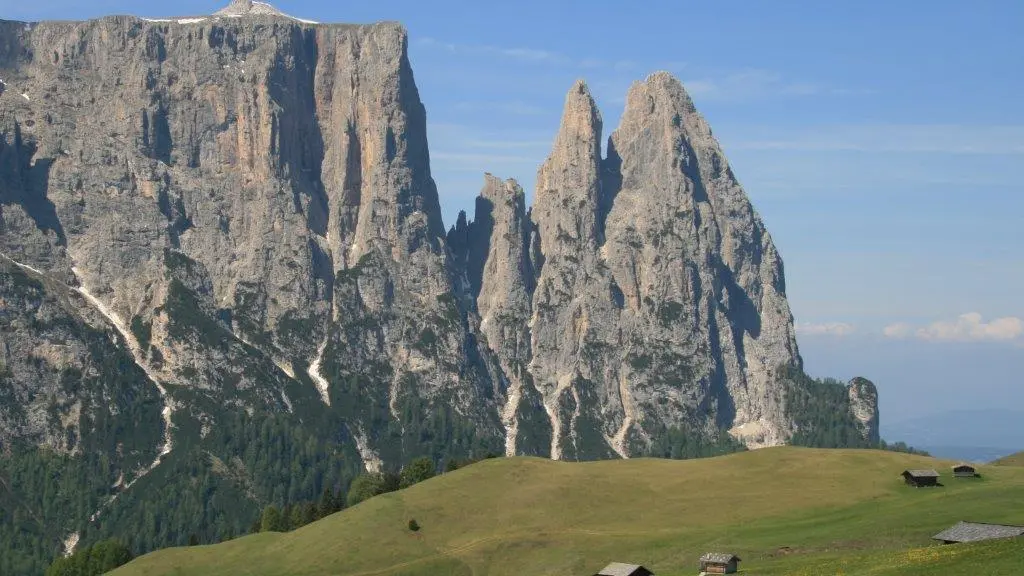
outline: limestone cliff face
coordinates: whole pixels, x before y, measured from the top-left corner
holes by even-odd
[[[601,158],[601,117],[584,83],[578,83],[570,90],[552,154],[538,172],[529,251],[525,246],[524,209],[504,208],[476,216],[493,232],[477,299],[480,314],[490,321],[487,342],[499,357],[526,363],[533,385],[530,391],[540,396],[550,421],[552,458],[589,458],[643,453],[653,440],[670,429],[683,429],[700,436],[714,436],[722,427],[751,447],[783,444],[793,432],[773,370],[781,366],[800,366],[792,318],[785,296],[782,261],[762,223],[732,173],[712,133],[677,80],[660,72],[631,88],[622,123],[609,140],[607,158]],[[524,427],[518,420],[506,418],[510,454]],[[510,355],[508,341],[522,342],[528,333],[530,346]],[[523,325],[524,295],[532,293],[529,324]],[[484,310],[513,309],[517,314],[489,317]],[[532,269],[536,275],[535,289],[525,275],[509,273]],[[507,241],[510,229],[518,242],[510,250]],[[509,389],[525,390],[521,376]]]
[[[874,445],[878,444],[880,440],[878,394],[875,384],[864,378],[857,377],[851,380],[847,386],[850,411],[864,439]]]
[[[406,32],[400,25],[317,25],[259,11],[208,17],[153,21],[124,16],[77,23],[0,23],[0,227],[0,252],[86,292],[133,341],[138,361],[166,386],[200,392],[216,400],[287,411],[311,397],[330,404],[337,384],[376,371],[370,394],[391,419],[400,420],[401,405],[414,400],[427,406],[441,399],[459,415],[498,435],[500,401],[484,362],[471,363],[473,340],[456,304],[436,189],[430,174],[425,115],[408,61]],[[372,462],[377,440],[366,403],[347,403],[349,427]]]
[[[570,459],[636,456],[673,429],[709,439],[726,430],[752,448],[785,443],[793,431],[773,369],[800,366],[780,256],[706,124],[677,80],[661,72],[631,87],[622,124],[612,133],[602,158],[602,118],[584,82],[571,87],[551,154],[539,169],[532,209],[518,183],[487,176],[472,222],[464,214],[446,236],[429,162],[425,116],[407,56],[407,34],[398,24],[322,25],[285,16],[260,3],[238,0],[214,16],[160,20],[115,16],[90,22],[0,23],[0,253],[72,294],[91,311],[83,318],[94,329],[112,329],[144,377],[135,383],[164,401],[160,449],[171,449],[176,410],[201,421],[201,436],[216,426],[216,409],[327,413],[343,422],[338,437],[357,446],[368,469],[398,462],[448,444]],[[64,432],[39,428],[23,433],[56,446]],[[32,388],[25,371],[18,389]]]
[[[530,362],[533,356],[530,325],[532,310],[532,297],[536,282],[535,257],[531,255],[531,239],[535,238],[534,227],[526,213],[524,192],[515,180],[503,181],[487,173],[484,186],[477,200],[474,221],[468,224],[464,212],[447,237],[459,267],[465,271],[465,291],[469,296],[468,308],[476,308],[480,319],[478,329],[485,348],[485,354],[494,358],[498,364],[496,377],[506,391],[504,404],[501,408],[501,419],[505,429],[505,451],[507,455],[525,454],[543,456],[551,455],[551,431],[540,396],[534,386]]]

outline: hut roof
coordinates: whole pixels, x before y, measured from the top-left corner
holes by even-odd
[[[719,553],[706,553],[701,557],[700,561],[705,562],[727,564],[735,559],[736,561],[740,561],[740,558],[733,554]]]
[[[962,521],[932,537],[936,540],[954,542],[969,542],[993,539],[1018,537],[1024,535],[1024,526],[1005,525],[967,522]]]
[[[596,576],[633,576],[634,574],[642,569],[646,571],[642,566],[636,565],[613,562],[600,571]]]
[[[933,469],[919,469],[915,470],[907,470],[902,473],[905,475],[910,475],[911,477],[920,478],[933,477],[937,478],[941,475]]]
[[[965,469],[975,470],[975,466],[971,464],[965,463],[960,463],[952,467],[954,470]]]

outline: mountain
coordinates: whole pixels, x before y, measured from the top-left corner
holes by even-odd
[[[32,572],[57,552],[113,535],[129,540],[137,552],[192,540],[211,542],[246,532],[264,504],[294,502],[345,489],[359,472],[397,468],[419,455],[443,459],[503,453],[577,460],[655,455],[679,458],[788,443],[870,446],[877,442],[877,391],[871,382],[815,382],[803,376],[779,255],[706,124],[677,80],[661,72],[631,87],[623,120],[601,155],[602,120],[584,82],[571,87],[551,155],[538,172],[537,195],[529,210],[519,184],[487,176],[472,222],[464,215],[446,232],[430,170],[426,120],[407,55],[407,34],[399,24],[324,25],[287,16],[262,3],[239,0],[215,15],[149,20],[120,15],[86,22],[0,23],[0,451],[0,480],[2,573]]]
[[[474,295],[489,348],[499,357],[510,392],[504,415],[509,434],[506,443],[509,454],[520,452],[521,412],[542,403],[550,419],[550,430],[530,429],[531,438],[551,436],[551,455],[571,458],[639,454],[667,428],[695,428],[707,436],[724,427],[751,447],[783,443],[793,433],[772,373],[777,367],[800,364],[780,258],[768,234],[736,180],[710,130],[677,80],[661,72],[631,87],[622,123],[609,140],[607,158],[601,158],[602,118],[584,82],[578,82],[569,92],[554,149],[538,173],[535,202],[527,215],[518,183],[488,180],[477,204],[474,226],[454,227],[448,241],[466,267],[469,293]],[[547,453],[546,446],[525,443],[528,453]]]

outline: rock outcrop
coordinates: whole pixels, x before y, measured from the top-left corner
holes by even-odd
[[[859,377],[851,380],[847,386],[848,396],[851,414],[863,438],[872,445],[876,445],[880,442],[878,393],[875,384],[864,378]]]
[[[306,24],[251,2],[236,2],[223,14],[200,18],[149,21],[130,17],[112,17],[81,23],[0,24],[0,137],[0,202],[3,206],[0,253],[87,292],[143,345],[140,361],[171,389],[198,392],[216,402],[274,410],[294,410],[296,403],[331,402],[337,384],[373,375],[358,401],[344,402],[352,438],[364,436],[368,462],[382,449],[395,462],[405,457],[397,444],[383,448],[377,407],[398,421],[404,404],[415,403],[427,414],[436,401],[479,427],[483,436],[500,438],[503,389],[496,389],[485,361],[473,361],[475,341],[457,304],[436,189],[430,174],[425,115],[408,61],[406,32],[396,23],[363,26]]]
[[[524,208],[511,203],[492,209],[494,180],[489,180],[470,231],[492,230],[488,258],[478,265],[479,253],[466,258],[470,270],[482,272],[476,303],[488,325],[487,342],[498,356],[525,366],[550,419],[552,458],[591,458],[644,453],[653,439],[673,428],[712,438],[723,428],[751,447],[783,444],[793,431],[785,411],[784,392],[774,384],[777,367],[800,366],[792,318],[786,299],[782,262],[762,223],[730,169],[712,133],[677,80],[661,72],[631,87],[622,123],[609,139],[607,158],[601,158],[602,119],[585,84],[579,81],[570,91],[552,153],[539,171],[529,231]],[[520,434],[523,426],[506,412],[506,428]],[[531,295],[529,325],[522,324],[526,295]],[[486,314],[495,308],[516,311],[505,315]],[[509,434],[509,453],[513,452],[517,434]],[[481,241],[469,238],[469,252]],[[525,271],[536,273],[535,286]],[[521,346],[528,332],[530,347]],[[520,382],[509,389],[524,390]]]

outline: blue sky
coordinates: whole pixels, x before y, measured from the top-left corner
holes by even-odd
[[[883,423],[964,407],[1024,406],[1024,151],[1024,33],[1024,3],[1016,1],[928,2],[709,1],[573,2],[523,0],[515,2],[344,2],[278,0],[277,7],[296,16],[329,22],[403,21],[410,33],[410,55],[428,115],[432,163],[448,225],[460,209],[470,209],[485,172],[519,179],[529,192],[557,129],[564,95],[576,78],[586,78],[602,108],[606,136],[616,127],[629,84],[656,70],[670,70],[682,80],[721,141],[732,164],[782,252],[803,355],[811,374],[871,378],[881,387]],[[141,0],[15,2],[0,0],[0,16],[15,19],[86,18],[115,12],[155,16],[206,14],[220,7],[219,2],[190,0],[173,3],[172,15]]]

